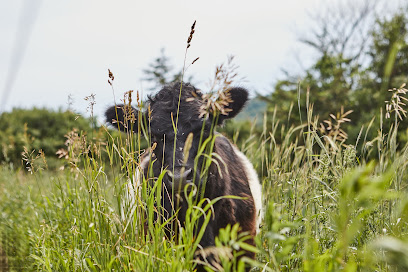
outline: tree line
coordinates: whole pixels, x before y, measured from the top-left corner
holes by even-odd
[[[370,125],[376,128],[400,125],[398,139],[400,143],[408,141],[408,125],[405,119],[405,88],[401,86],[408,81],[408,5],[399,8],[390,13],[382,14],[378,12],[378,1],[366,1],[356,3],[349,1],[338,1],[335,8],[331,6],[312,15],[313,28],[307,32],[309,36],[299,36],[299,42],[315,51],[316,57],[311,65],[297,75],[286,71],[284,77],[277,81],[269,95],[258,95],[257,101],[262,100],[266,103],[267,115],[282,121],[281,125],[289,124],[294,126],[306,123],[308,112],[311,108],[307,104],[312,105],[314,116],[318,116],[320,125],[317,129],[329,133],[333,126],[341,126],[340,141],[353,145],[361,135],[361,129],[365,127],[367,136],[373,139],[378,131],[368,129]],[[11,112],[5,112],[0,115],[0,163],[8,163],[21,164],[21,154],[25,147],[30,150],[41,150],[48,156],[54,156],[59,149],[64,148],[67,133],[75,129],[81,134],[97,135],[98,128],[94,120],[81,117],[69,111],[40,109],[25,110],[15,109]],[[144,79],[155,89],[167,83],[180,80],[182,71],[175,71],[163,49],[160,54],[144,71]],[[230,138],[236,138],[236,131],[239,126],[241,136],[250,134],[251,125],[249,121],[237,121],[241,123],[227,124],[223,130]],[[386,120],[387,111],[391,118]],[[192,76],[184,81],[192,81]]]
[[[300,42],[317,52],[317,57],[312,65],[304,71],[302,75],[292,75],[286,72],[286,77],[277,82],[271,94],[260,97],[268,103],[268,112],[276,110],[278,119],[286,120],[290,111],[289,121],[293,124],[299,124],[305,122],[307,114],[307,102],[313,106],[313,114],[318,115],[322,127],[328,129],[328,122],[335,122],[342,119],[347,121],[343,125],[348,134],[348,143],[354,143],[358,137],[360,131],[363,126],[367,127],[371,122],[373,127],[390,126],[394,122],[381,117],[386,115],[386,110],[391,111],[395,110],[400,114],[399,119],[404,117],[404,105],[394,108],[386,107],[391,101],[394,93],[398,92],[398,97],[403,104],[404,90],[403,84],[408,83],[408,6],[400,7],[390,14],[380,14],[376,13],[379,1],[365,1],[358,4],[348,1],[338,3],[338,7],[329,9],[320,16],[314,17],[316,28],[309,32],[310,36],[300,38]],[[408,128],[406,121],[399,120],[400,132]],[[408,136],[404,133],[399,135],[399,140],[406,141]],[[368,133],[373,137],[377,132],[373,130]]]

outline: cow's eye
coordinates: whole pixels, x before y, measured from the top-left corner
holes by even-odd
[[[203,125],[201,124],[199,125],[197,125],[193,127],[192,131],[195,135],[196,134],[202,133],[201,132],[203,129]],[[206,128],[204,125],[204,130],[206,130]]]
[[[152,140],[156,142],[163,142],[163,135],[152,135]]]
[[[157,142],[161,139],[157,139],[159,138],[155,135],[152,135],[151,138],[153,139],[150,139],[154,142]]]

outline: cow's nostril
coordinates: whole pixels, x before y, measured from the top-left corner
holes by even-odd
[[[189,179],[191,179],[192,175],[192,169],[190,168],[185,169],[182,167],[176,167],[178,168],[174,169],[174,172],[168,172],[169,177],[173,179],[174,180],[181,181],[185,181]]]
[[[174,176],[172,172],[171,171],[167,171],[167,175],[168,174],[170,178],[174,178]]]
[[[190,168],[188,173],[186,177],[187,180],[193,180],[194,177],[194,173],[191,168]]]
[[[191,175],[192,171],[192,169],[190,168],[188,169],[186,169],[183,174],[184,175],[182,175],[184,179],[190,179],[188,177]]]

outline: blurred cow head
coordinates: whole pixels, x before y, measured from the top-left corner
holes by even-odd
[[[147,130],[152,141],[156,146],[153,152],[157,160],[154,164],[153,171],[157,177],[164,168],[168,170],[165,181],[171,183],[172,181],[176,187],[191,182],[199,183],[200,171],[203,158],[200,158],[196,167],[194,167],[194,160],[197,154],[200,143],[209,137],[215,131],[211,128],[214,121],[217,124],[222,124],[224,120],[235,117],[241,110],[248,99],[248,91],[242,88],[233,88],[229,89],[229,103],[225,107],[225,114],[221,114],[216,118],[210,114],[205,114],[205,100],[201,91],[187,83],[174,83],[164,87],[156,94],[149,97],[150,113],[146,112],[140,112],[134,108],[126,109],[124,105],[113,106],[107,109],[105,114],[108,122],[122,130],[131,129],[136,132],[138,128],[137,122],[137,118],[142,118],[147,121],[146,126]],[[187,159],[185,149],[186,141],[191,133],[190,142],[192,139]]]

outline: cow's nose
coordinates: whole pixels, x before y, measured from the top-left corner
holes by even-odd
[[[176,182],[187,182],[192,180],[192,169],[190,168],[179,167],[175,167],[174,172],[170,172],[169,170],[168,175]]]

